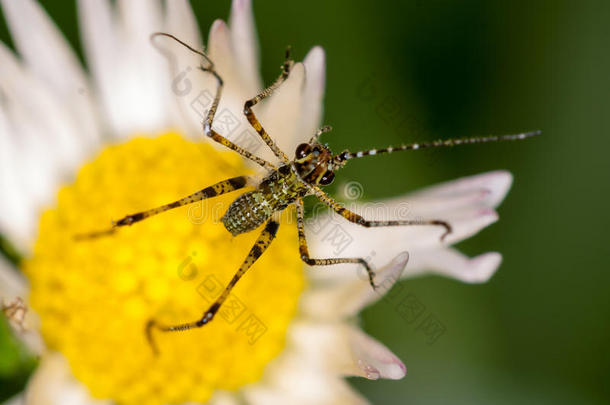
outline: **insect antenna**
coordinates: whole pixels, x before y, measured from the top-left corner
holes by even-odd
[[[508,141],[521,140],[542,134],[540,130],[527,132],[518,134],[495,136],[461,138],[442,140],[427,142],[414,143],[397,147],[389,147],[382,149],[373,149],[356,152],[345,151],[334,157],[335,163],[342,164],[346,161],[352,159],[372,155],[391,153],[396,151],[415,150],[439,147],[448,147],[460,145],[504,141]]]

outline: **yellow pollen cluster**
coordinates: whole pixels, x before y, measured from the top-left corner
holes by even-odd
[[[33,256],[23,267],[31,282],[31,304],[41,317],[43,335],[48,346],[66,355],[75,376],[98,398],[109,398],[122,405],[166,404],[208,400],[216,389],[235,390],[260,378],[266,365],[283,350],[287,327],[294,316],[304,281],[294,226],[280,226],[276,240],[236,286],[232,295],[211,323],[202,328],[184,332],[153,333],[160,352],[156,357],[145,339],[145,323],[152,318],[167,325],[197,320],[231,278],[251,248],[261,229],[233,238],[218,220],[239,192],[169,211],[128,227],[122,228],[112,235],[92,240],[74,241],[74,234],[101,230],[123,216],[170,202],[224,179],[247,173],[240,157],[230,152],[219,152],[211,146],[189,142],[176,133],[169,133],[155,138],[136,138],[124,144],[108,147],[93,161],[80,169],[75,183],[60,190],[56,207],[43,213]]]

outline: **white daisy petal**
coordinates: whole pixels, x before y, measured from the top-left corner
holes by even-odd
[[[348,375],[357,375],[371,379],[385,378],[388,379],[402,379],[406,374],[406,368],[402,361],[397,357],[385,346],[357,328],[353,327],[349,329],[350,346],[352,354],[352,368]]]
[[[379,268],[381,263],[388,257],[393,257],[407,248],[409,252],[454,244],[477,233],[498,219],[497,213],[491,209],[474,207],[445,213],[437,218],[449,221],[453,230],[442,243],[440,239],[444,232],[443,227],[418,225],[413,226],[366,228],[349,222],[333,213],[310,219],[306,230],[312,256],[317,258],[330,257],[363,257],[375,267]],[[308,268],[308,275],[316,279],[353,278],[355,273],[363,270],[360,265],[344,264],[327,268],[315,267]],[[356,212],[371,213],[365,217],[372,219],[388,218],[387,212],[391,213],[391,218],[410,219],[418,219],[418,217],[394,215],[395,207],[382,203],[372,208],[366,205],[360,205],[353,207]]]
[[[74,85],[72,80],[77,79],[84,85],[84,78],[75,56],[57,28],[52,22],[38,3],[32,0],[22,0],[18,1],[2,0],[3,11],[17,48],[27,64],[38,76],[44,79],[58,89],[64,89]],[[68,79],[72,75],[73,79]]]
[[[321,125],[321,120],[323,111],[323,99],[325,87],[325,72],[326,68],[325,55],[323,48],[316,46],[309,51],[304,60],[305,72],[305,84],[302,97],[302,109],[300,119],[298,139],[294,140],[293,144],[308,141],[315,132]]]
[[[125,58],[123,83],[128,102],[126,114],[129,114],[131,124],[130,131],[154,131],[168,126],[167,107],[167,98],[169,93],[170,85],[167,69],[167,62],[161,53],[153,47],[150,41],[150,35],[154,32],[160,31],[163,27],[163,21],[161,15],[161,3],[157,0],[119,0],[118,5],[124,36],[124,53],[121,57]]]
[[[323,285],[305,291],[301,299],[301,309],[305,315],[314,319],[334,320],[353,317],[361,310],[377,301],[391,289],[395,282],[399,280],[409,260],[409,254],[405,252],[399,255],[383,268],[376,271],[375,282],[378,287],[374,291],[370,284],[367,275],[363,268],[356,271],[358,276],[343,280],[339,283]]]
[[[330,373],[322,369],[317,369],[308,364],[308,359],[301,354],[293,353],[285,353],[270,365],[266,371],[263,381],[244,389],[244,395],[248,403],[269,405],[290,403],[295,405],[308,404],[334,405],[345,404],[363,405],[369,403],[351,388],[346,382],[336,376],[334,372]]]
[[[288,78],[272,95],[257,112],[260,111],[259,117],[261,123],[271,137],[286,154],[291,157],[297,145],[303,140],[299,138],[299,132],[298,125],[302,108],[302,94],[305,82],[305,68],[303,63],[295,63]]]
[[[0,104],[0,188],[3,192],[3,196],[0,200],[0,234],[6,235],[20,250],[25,251],[36,226],[37,219],[34,201],[29,197],[23,182],[18,180],[20,176],[24,176],[25,167],[17,158],[19,154],[11,132],[4,106]]]
[[[38,77],[42,79],[57,99],[61,99],[63,108],[70,112],[77,130],[70,133],[70,145],[62,145],[67,147],[75,145],[83,148],[83,152],[91,152],[97,145],[99,141],[99,134],[97,122],[87,80],[78,60],[61,33],[48,17],[46,13],[37,2],[30,0],[13,1],[3,0],[2,4],[6,19],[17,48],[28,68]]]
[[[453,248],[440,248],[431,250],[415,251],[412,252],[410,262],[406,270],[402,275],[403,278],[410,278],[425,273],[437,274],[457,279],[463,282],[470,283],[483,283],[488,281],[498,268],[502,260],[501,254],[494,252],[485,253],[473,258],[470,258]]]
[[[270,387],[263,385],[258,385],[246,391],[244,396],[247,398],[248,404],[257,405],[282,405],[286,404],[299,405],[319,404],[320,405],[365,405],[369,403],[366,399],[357,393],[345,382],[332,376],[315,376],[311,378],[299,376],[304,385],[297,380],[294,381],[295,387],[306,386],[309,390],[304,390],[282,389],[274,386]]]
[[[79,14],[82,22],[81,27],[85,51],[95,79],[106,117],[104,123],[113,136],[123,137],[134,132],[147,132],[152,133],[168,125],[167,102],[170,84],[167,72],[167,61],[152,45],[149,40],[150,34],[163,28],[159,1],[119,1],[120,14],[118,17],[108,1],[104,0],[94,2],[82,0],[79,3]]]
[[[19,297],[23,298],[27,294],[28,288],[27,282],[6,259],[0,256],[0,298],[7,300],[10,300]]]
[[[64,357],[57,353],[51,353],[43,356],[39,365],[30,380],[26,388],[25,399],[25,405],[111,405],[111,401],[96,400],[90,397],[85,387],[74,378]]]
[[[187,0],[173,0],[166,3],[166,22],[167,32],[173,35],[197,49],[202,49],[202,42],[201,37],[195,16],[189,3]]]
[[[12,137],[11,141],[14,143],[17,156],[21,156],[21,161],[19,165],[22,170],[19,174],[25,191],[34,204],[34,215],[39,214],[35,210],[42,205],[51,201],[53,193],[59,183],[59,171],[57,166],[56,157],[52,155],[53,147],[39,137],[41,133],[36,121],[31,121],[32,116],[27,109],[17,103],[10,103],[3,112],[4,118],[8,123],[10,134],[18,134],[18,138]]]
[[[184,129],[187,135],[197,139],[201,139],[202,133],[202,117],[193,110],[191,103],[204,88],[205,76],[211,76],[202,72],[198,69],[202,62],[202,58],[171,39],[163,37],[157,37],[154,41],[154,45],[166,58],[166,64],[170,73],[172,94],[168,97],[177,103],[171,105],[171,114],[174,118],[173,126]],[[195,49],[200,50],[204,49],[202,40],[195,16],[187,0],[166,1],[166,9],[165,32],[173,35]],[[209,77],[208,86],[215,85]]]
[[[13,160],[13,164],[6,168],[17,172],[13,179],[4,181],[14,185],[6,190],[6,194],[13,193],[15,197],[6,197],[5,205],[21,195],[22,206],[16,207],[14,223],[10,224],[9,212],[0,212],[0,217],[6,223],[3,227],[11,233],[12,241],[22,248],[29,246],[35,230],[32,220],[37,215],[40,207],[50,203],[55,195],[55,191],[59,183],[68,179],[72,174],[71,170],[79,163],[78,155],[82,153],[70,140],[74,128],[69,114],[44,83],[21,68],[14,56],[4,45],[0,44],[0,88],[5,96],[0,111],[3,142],[13,152],[9,160]],[[18,215],[23,208],[27,208],[26,215]],[[9,171],[3,175],[9,176]]]
[[[243,113],[244,102],[255,95],[245,91],[242,78],[236,65],[236,57],[232,48],[231,33],[225,22],[221,20],[216,20],[210,30],[208,49],[208,53],[224,83],[222,97],[214,119],[213,128],[229,140],[262,157],[271,159],[273,156],[254,129],[249,124]],[[203,120],[214,95],[216,94],[217,84],[212,74],[197,75],[199,82],[195,82],[196,89],[205,89],[204,97],[198,96],[193,100],[192,105],[202,101],[198,110],[205,112],[200,113],[199,122]]]
[[[289,338],[296,357],[302,356],[303,368],[316,368],[329,371],[338,371],[344,375],[351,376],[359,376],[371,379],[387,378],[392,379],[399,379],[405,376],[406,367],[389,349],[354,326],[340,323],[323,323],[316,321],[301,321],[294,324],[289,333]]]
[[[57,103],[58,95],[53,93],[48,85],[23,68],[9,49],[0,43],[0,85],[5,97],[4,106],[18,115],[20,120],[31,120],[28,124],[32,130],[37,142],[43,144],[45,148],[45,153],[50,155],[47,159],[52,157],[60,173],[64,175],[72,173],[76,166],[81,163],[84,152],[77,139],[79,130],[67,105],[63,103]]]
[[[217,71],[222,78],[225,84],[224,93],[227,97],[236,98],[243,93],[242,82],[241,78],[237,70],[235,57],[232,49],[231,34],[227,25],[222,19],[215,20],[210,30],[207,50],[209,56],[214,63]],[[242,97],[242,103],[246,96]]]
[[[102,101],[102,109],[106,116],[101,122],[106,128],[110,132],[120,128],[119,122],[122,108],[122,92],[120,74],[122,63],[121,52],[122,40],[120,32],[118,32],[114,12],[108,0],[91,1],[85,0],[78,0],[78,12],[80,24],[81,37],[89,69],[95,81],[97,95]]]
[[[218,390],[214,392],[212,398],[208,402],[209,405],[240,405],[240,401],[236,397],[236,396],[229,392],[225,391]],[[191,405],[196,405],[195,403]]]
[[[259,71],[259,51],[255,25],[252,8],[251,0],[233,0],[229,22],[231,34],[231,39],[235,57],[236,65],[241,76],[244,87],[244,92],[252,96],[258,93],[262,87],[262,81]]]
[[[468,204],[468,198],[475,199],[469,203],[492,208],[497,207],[505,197],[511,187],[512,181],[512,176],[510,172],[504,171],[493,171],[477,175],[466,177],[429,187],[410,195],[411,204],[416,205],[427,206],[428,213],[450,208],[458,208],[459,206],[448,206],[446,200],[463,200],[463,203]]]
[[[25,405],[25,400],[22,394],[20,394],[18,395],[13,397],[2,404],[3,405]]]

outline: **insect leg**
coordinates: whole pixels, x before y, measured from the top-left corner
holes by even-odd
[[[207,67],[201,67],[202,70],[209,72],[217,79],[217,90],[210,108],[203,123],[203,128],[205,135],[224,146],[233,150],[246,158],[251,160],[265,168],[273,171],[276,167],[271,163],[253,154],[232,142],[228,139],[212,129],[212,123],[220,101],[223,87],[223,81],[219,75],[214,69],[214,65],[211,64]]]
[[[113,233],[119,227],[130,225],[166,211],[219,195],[237,190],[247,186],[255,184],[253,180],[250,176],[238,176],[220,182],[196,192],[190,195],[173,202],[151,209],[126,216],[115,222],[114,220],[111,229],[85,234],[77,235],[75,239],[89,239]]]
[[[267,223],[264,229],[240,267],[219,297],[216,300],[203,314],[199,320],[193,322],[169,326],[160,324],[153,320],[149,321],[146,326],[146,336],[154,352],[158,352],[152,336],[152,328],[156,328],[164,332],[182,331],[195,328],[199,328],[211,322],[215,315],[229,295],[233,288],[239,280],[264,252],[269,246],[275,237],[279,226],[278,220],[271,218]]]
[[[301,260],[307,264],[313,266],[321,266],[348,263],[358,263],[364,266],[367,272],[370,284],[375,290],[377,286],[374,282],[375,273],[366,260],[362,258],[335,258],[315,259],[310,257],[304,230],[304,211],[302,198],[296,201],[297,213],[297,219],[299,242],[299,249]]]
[[[273,152],[281,161],[286,162],[290,161],[286,154],[282,151],[270,137],[260,123],[251,108],[265,98],[271,95],[288,77],[292,66],[294,62],[290,58],[290,47],[286,51],[285,61],[282,67],[282,72],[275,82],[253,98],[246,101],[244,105],[244,113],[249,122]]]
[[[156,32],[151,35],[151,40],[159,36],[165,36],[177,42],[194,53],[202,57],[207,64],[207,66],[200,65],[202,71],[211,73],[216,79],[218,85],[216,94],[211,107],[208,112],[204,124],[204,133],[215,141],[233,150],[243,156],[268,169],[272,170],[275,168],[274,165],[256,156],[242,148],[236,145],[232,142],[212,129],[212,122],[220,100],[223,86],[223,81],[220,76],[216,71],[213,61],[204,53],[190,46],[173,35],[162,32]]]
[[[450,224],[442,220],[394,220],[384,221],[368,220],[344,207],[329,196],[317,186],[312,186],[314,193],[324,204],[349,221],[365,227],[376,227],[399,226],[426,225],[441,226],[445,228],[445,232],[441,237],[442,242],[452,231]]]

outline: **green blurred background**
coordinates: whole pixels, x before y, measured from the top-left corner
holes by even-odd
[[[445,326],[448,331],[431,346],[416,326],[404,322],[392,305],[381,302],[363,312],[363,327],[397,353],[407,365],[408,374],[402,381],[349,380],[375,404],[515,404],[601,404],[610,402],[609,371],[610,267],[606,258],[609,225],[610,171],[608,126],[610,82],[610,1],[372,1],[358,0],[289,2],[254,1],[265,81],[274,79],[286,45],[292,44],[297,61],[316,43],[326,48],[328,65],[325,121],[336,129],[326,139],[333,148],[382,146],[435,138],[508,133],[541,128],[543,137],[523,142],[484,145],[367,159],[350,165],[338,176],[346,181],[356,179],[364,185],[366,199],[394,196],[428,184],[495,169],[509,169],[515,176],[514,186],[499,210],[501,221],[458,246],[470,256],[493,249],[504,253],[504,262],[496,275],[486,285],[468,285],[435,276],[403,282],[403,288],[416,296]],[[8,339],[5,326],[0,329],[0,395],[4,398],[19,389],[31,364]],[[45,1],[41,2],[75,47],[80,47],[75,6],[71,2]],[[230,1],[192,1],[204,33],[216,17],[228,17]],[[4,20],[0,24],[0,40],[11,44]]]

